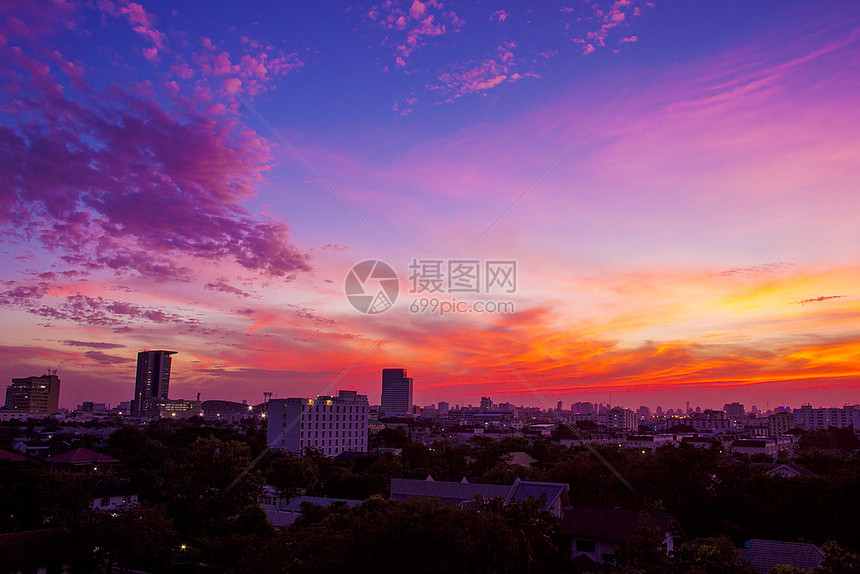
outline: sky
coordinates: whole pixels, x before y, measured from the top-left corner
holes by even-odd
[[[0,382],[59,369],[63,408],[88,400],[116,405],[133,394],[136,354],[143,349],[174,349],[170,397],[262,401],[264,391],[279,397],[310,397],[354,388],[378,405],[382,367],[406,368],[415,381],[414,403],[478,404],[481,396],[535,407],[585,401],[669,409],[686,405],[831,406],[860,402],[860,8],[856,2],[597,0],[523,2],[385,1],[355,3],[12,0],[0,3],[0,314]],[[379,279],[386,264],[398,281]]]

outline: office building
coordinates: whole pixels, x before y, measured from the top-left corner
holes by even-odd
[[[291,452],[299,453],[308,448],[316,449],[326,456],[336,456],[344,452],[368,452],[368,421],[369,407],[366,395],[359,395],[354,391],[345,391],[341,390],[337,397],[321,396],[315,399],[296,398],[280,399],[271,399],[268,403],[268,412],[267,443],[273,447]]]
[[[143,351],[138,354],[134,396],[131,406],[131,412],[132,416],[142,417],[146,416],[151,417],[158,416],[156,403],[161,399],[167,400],[171,366],[171,355],[176,354],[176,351],[155,350],[157,351]]]
[[[58,409],[58,404],[60,380],[55,371],[40,377],[32,377],[13,379],[6,391],[5,410],[14,413],[20,413],[42,415],[48,415],[56,413]]]
[[[407,371],[404,369],[383,369],[382,373],[381,412],[385,415],[410,415],[413,398],[413,379],[407,377]]]

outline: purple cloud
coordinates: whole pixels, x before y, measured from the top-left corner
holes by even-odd
[[[272,276],[290,278],[295,272],[309,270],[308,257],[289,242],[289,227],[280,221],[252,213],[241,203],[253,196],[271,157],[265,140],[225,116],[215,119],[198,111],[193,103],[174,93],[170,109],[160,102],[149,82],[127,88],[111,85],[99,93],[91,88],[76,89],[58,51],[50,58],[32,56],[17,46],[0,45],[0,91],[4,99],[4,114],[11,119],[0,126],[0,170],[6,183],[0,198],[0,225],[19,238],[36,239],[42,246],[81,270],[110,269],[120,274],[133,273],[158,280],[190,280],[194,273],[174,261],[180,255],[211,261],[232,260],[250,270]]]
[[[66,340],[62,343],[67,346],[78,347],[82,347],[96,349],[116,349],[126,347],[122,344],[105,342],[95,342],[72,340]]]
[[[222,280],[208,283],[204,286],[205,289],[223,293],[230,294],[245,298],[250,297],[250,293],[244,291],[229,284]]]
[[[126,363],[130,362],[134,359],[107,354],[99,351],[88,351],[83,355],[103,365]]]

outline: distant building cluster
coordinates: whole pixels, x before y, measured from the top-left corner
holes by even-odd
[[[368,433],[387,427],[408,427],[414,438],[423,441],[433,427],[450,438],[511,433],[555,438],[565,444],[604,443],[650,451],[664,445],[684,443],[707,448],[717,444],[733,453],[775,458],[780,452],[791,449],[802,431],[860,428],[860,405],[815,408],[808,404],[796,409],[781,406],[763,413],[754,405],[748,412],[740,402],[726,403],[722,409],[683,408],[653,411],[644,405],[635,410],[616,405],[578,401],[566,409],[560,400],[554,408],[543,409],[496,401],[484,395],[477,406],[455,404],[445,401],[423,406],[413,405],[414,381],[405,368],[384,368],[381,373],[380,405],[371,405],[367,397],[352,390],[340,390],[337,396],[319,396],[315,398],[272,398],[272,392],[263,393],[263,402],[255,405],[223,400],[188,400],[168,397],[174,350],[145,350],[138,353],[133,398],[114,407],[84,400],[70,416],[80,419],[115,416],[130,417],[139,421],[158,418],[183,419],[198,416],[215,423],[240,424],[249,419],[267,419],[267,440],[271,447],[297,453],[310,448],[332,457],[369,451]],[[31,417],[64,416],[58,410],[60,381],[55,370],[45,375],[14,379],[7,388],[5,405],[0,409],[0,420],[24,420]]]

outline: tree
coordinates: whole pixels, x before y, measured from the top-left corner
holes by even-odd
[[[818,572],[821,574],[860,574],[860,556],[856,551],[841,548],[835,541],[826,541],[821,549],[825,552],[825,560]]]
[[[619,565],[627,572],[641,572],[646,573],[655,572],[664,572],[667,568],[667,557],[663,549],[663,537],[659,531],[648,523],[643,513],[635,531],[625,544],[619,558]]]
[[[684,543],[679,548],[675,550],[670,561],[670,572],[677,574],[756,574],[756,572],[748,562],[740,558],[734,546],[728,537],[722,535],[714,538],[698,539]]]

